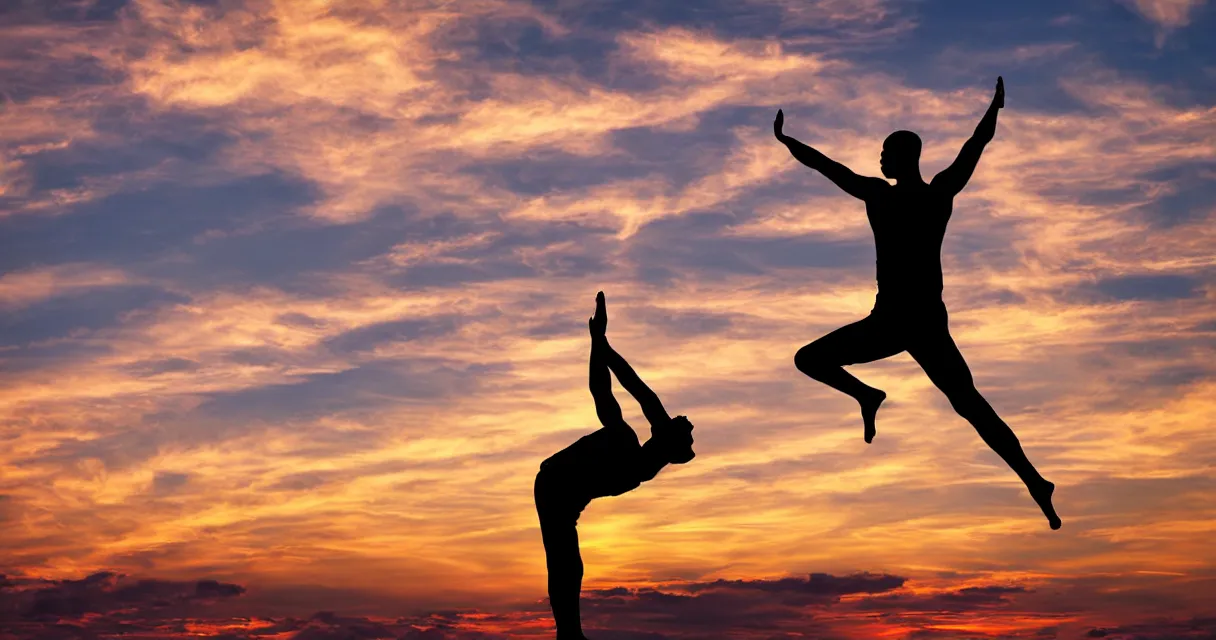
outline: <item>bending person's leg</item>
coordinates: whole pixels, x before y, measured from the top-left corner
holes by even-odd
[[[904,350],[900,340],[878,319],[871,315],[864,319],[836,330],[801,348],[794,357],[796,367],[806,375],[854,398],[860,405],[863,417],[865,442],[870,443],[876,433],[875,424],[876,412],[886,397],[885,392],[866,385],[842,368],[846,365],[870,362],[895,355]]]
[[[542,480],[538,477],[535,494],[547,566],[549,599],[554,616],[557,640],[584,640],[579,604],[583,571],[576,526],[577,510],[566,505],[551,504],[552,500],[541,486]]]
[[[925,338],[909,345],[909,353],[917,361],[933,383],[944,393],[957,413],[972,425],[986,444],[995,452],[1018,474],[1047,518],[1052,529],[1060,528],[1061,522],[1051,502],[1054,484],[1043,478],[1028,459],[1012,429],[1005,423],[975,387],[972,376],[964,359],[946,328],[942,327]]]
[[[557,640],[584,640],[581,626],[580,597],[583,566],[578,546],[577,528],[573,521],[557,523],[541,523],[542,535],[546,552],[548,575],[548,591],[557,631]]]

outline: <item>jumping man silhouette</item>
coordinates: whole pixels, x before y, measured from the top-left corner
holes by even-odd
[[[774,133],[798,161],[821,173],[847,193],[865,202],[867,215],[875,238],[878,294],[870,316],[839,329],[801,348],[795,356],[795,365],[806,375],[853,397],[860,404],[867,444],[874,438],[876,413],[887,394],[859,381],[842,366],[870,362],[908,351],[959,414],[969,421],[983,439],[1019,476],[1055,530],[1062,525],[1051,503],[1054,485],[1042,477],[1028,460],[1016,436],[974,387],[972,376],[949,332],[947,312],[942,297],[941,247],[955,197],[964,187],[975,170],[984,147],[995,135],[998,110],[1004,107],[1004,80],[998,76],[993,102],[953,163],[925,184],[918,167],[922,141],[913,131],[895,131],[884,141],[880,164],[883,176],[895,180],[894,186],[879,178],[860,176],[816,150],[782,133],[783,113],[779,109],[774,124]]]
[[[550,604],[554,614],[558,640],[585,640],[581,627],[579,601],[583,571],[576,526],[580,514],[592,499],[623,494],[654,478],[666,464],[683,464],[693,459],[691,424],[685,416],[670,417],[655,393],[649,389],[629,365],[609,344],[605,335],[607,319],[604,296],[601,291],[597,296],[595,316],[588,320],[592,340],[589,367],[589,385],[602,428],[584,437],[542,462],[536,479],[534,493],[546,555]],[[651,427],[651,438],[643,445],[632,428],[624,419],[611,387],[611,372],[639,403]]]

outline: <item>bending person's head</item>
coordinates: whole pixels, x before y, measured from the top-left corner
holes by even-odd
[[[907,177],[919,176],[919,160],[922,144],[920,137],[915,132],[900,130],[889,135],[884,142],[880,162],[882,174],[887,178],[896,179]]]
[[[651,433],[653,438],[667,454],[669,462],[677,464],[682,464],[691,460],[695,455],[692,449],[693,440],[692,435],[693,426],[686,416],[680,415],[674,417],[665,424],[659,425],[652,425]]]

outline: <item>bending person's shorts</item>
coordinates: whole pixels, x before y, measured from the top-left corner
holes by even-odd
[[[548,464],[542,463],[534,484],[534,499],[542,527],[549,525],[576,524],[580,515],[590,501],[573,490],[577,483],[573,471]]]

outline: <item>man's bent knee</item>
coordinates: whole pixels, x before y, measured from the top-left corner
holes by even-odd
[[[832,366],[824,360],[824,353],[812,343],[803,347],[795,354],[794,361],[796,367],[804,373],[809,374]]]

